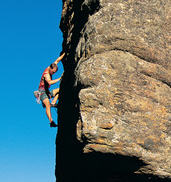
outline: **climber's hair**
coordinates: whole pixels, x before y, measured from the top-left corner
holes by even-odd
[[[54,63],[53,62],[50,66],[51,69],[56,68],[56,70],[58,70],[58,66]]]

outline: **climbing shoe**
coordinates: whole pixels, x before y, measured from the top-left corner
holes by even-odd
[[[50,127],[57,127],[58,125],[53,121],[51,122],[50,123]]]

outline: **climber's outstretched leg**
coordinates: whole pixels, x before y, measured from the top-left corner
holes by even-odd
[[[54,122],[51,115],[51,106],[50,102],[48,98],[45,98],[43,101],[44,106],[45,104],[46,109],[46,113],[48,118],[50,122],[50,126],[53,127],[57,127],[57,126]]]

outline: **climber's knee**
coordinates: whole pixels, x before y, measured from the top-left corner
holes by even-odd
[[[55,97],[58,93],[59,95],[59,88],[52,90],[53,97]]]

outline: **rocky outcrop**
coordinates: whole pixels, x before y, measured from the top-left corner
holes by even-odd
[[[67,54],[63,62],[65,73],[62,80],[60,92],[58,115],[59,128],[56,141],[56,173],[57,181],[62,182],[76,182],[93,181],[108,182],[157,181],[167,181],[171,180],[171,58],[170,44],[171,2],[168,0],[140,0],[136,1],[130,0],[125,1],[121,0],[63,0],[63,9],[60,27],[63,33],[64,40],[63,47]]]

